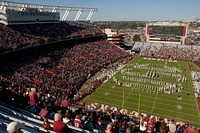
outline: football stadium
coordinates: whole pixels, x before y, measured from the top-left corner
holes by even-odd
[[[49,133],[116,133],[169,133],[198,133],[200,125],[200,46],[190,45],[184,45],[186,39],[188,27],[183,24],[170,24],[147,23],[146,28],[146,42],[134,42],[132,49],[137,49],[138,53],[127,51],[122,48],[118,45],[112,44],[108,41],[106,34],[98,27],[90,21],[92,16],[99,9],[95,8],[75,7],[56,6],[0,1],[0,132],[15,132],[38,133],[36,132]],[[72,12],[76,12],[73,21],[67,21],[68,15]],[[87,14],[85,20],[79,20],[83,12]]]

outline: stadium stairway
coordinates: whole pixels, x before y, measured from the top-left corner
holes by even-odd
[[[3,133],[5,132],[6,133],[6,128],[9,123],[13,121],[18,121],[22,123],[25,123],[25,129],[21,130],[24,132],[30,133],[33,132],[52,133],[56,133],[50,130],[47,130],[42,127],[43,122],[40,117],[41,116],[36,115],[25,110],[20,109],[6,104],[1,102],[0,103],[0,132]],[[69,125],[68,126],[71,133],[92,133],[92,132],[85,130],[80,129]],[[52,128],[53,126],[53,120],[50,120],[49,118],[49,122],[51,126]],[[98,131],[96,130],[94,130],[93,133],[98,133]]]

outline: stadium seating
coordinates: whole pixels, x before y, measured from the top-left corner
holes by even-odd
[[[195,61],[199,60],[199,52],[200,48],[199,46],[185,45],[175,45],[154,43],[144,43],[143,47],[141,51],[141,55],[143,56],[159,58],[169,59],[167,58],[182,60],[186,60]]]
[[[34,115],[36,114],[31,114],[30,112],[11,106],[3,104],[5,103],[0,103],[0,121],[1,119],[0,127],[0,131],[2,131],[2,133],[6,131],[6,127],[9,123],[13,121],[17,121],[21,123],[25,123],[25,129],[21,130],[24,132],[28,132],[29,133],[33,132],[54,133],[53,131],[42,128],[43,121],[41,120],[40,116]],[[69,129],[71,133],[87,132],[89,133],[89,131],[76,128],[72,126],[68,125]],[[53,120],[49,120],[51,126],[53,127]],[[96,131],[94,130],[94,132],[98,132]]]
[[[104,35],[102,31],[93,25],[91,24],[76,22],[70,23],[72,22],[58,22],[60,23],[43,24],[23,25],[17,25],[7,26],[0,24],[0,40],[1,38],[0,45],[0,53],[10,52],[14,50],[42,44],[46,42],[57,41],[74,38],[88,36]]]
[[[105,130],[108,123],[112,123],[112,127],[119,130],[126,130],[123,124],[127,124],[130,130],[134,127],[135,131],[139,131],[139,127],[141,119],[145,119],[146,123],[150,123],[150,119],[152,119],[154,124],[158,122],[166,124],[169,122],[166,118],[164,121],[157,116],[148,116],[145,114],[140,115],[139,113],[135,112],[130,116],[127,115],[126,111],[108,109],[98,110],[98,108],[94,109],[96,103],[91,104],[89,108],[83,108],[76,105],[80,98],[82,98],[91,93],[80,93],[79,91],[86,80],[91,76],[110,65],[117,62],[118,63],[125,62],[133,57],[116,46],[103,39],[98,39],[93,41],[83,41],[80,43],[71,44],[72,47],[59,46],[50,48],[47,50],[35,52],[34,54],[29,53],[29,55],[22,57],[15,57],[21,59],[10,59],[5,64],[1,62],[1,67],[3,71],[0,76],[0,100],[8,104],[23,108],[23,110],[12,106],[0,105],[0,131],[5,131],[7,125],[12,121],[19,121],[26,124],[24,131],[29,132],[54,132],[43,128],[40,116],[38,116],[38,111],[46,105],[50,105],[48,109],[51,113],[49,121],[52,127],[53,120],[51,119],[61,105],[62,100],[67,96],[70,105],[68,109],[71,113],[69,126],[71,132],[90,132],[81,128],[75,128],[73,121],[76,115],[82,116],[82,122],[86,124],[88,121],[87,116],[91,117],[90,121],[93,125],[95,129],[91,132],[102,132]],[[0,37],[1,41],[0,46],[0,53],[6,53],[6,52],[28,47],[51,41],[57,41],[67,39],[73,39],[78,37],[93,36],[99,35],[103,36],[103,33],[99,29],[92,25],[81,22],[59,22],[61,23],[34,25],[24,25],[8,27],[1,25]],[[168,58],[186,60],[199,60],[199,47],[171,45],[164,44],[144,43],[137,43],[133,48],[141,48],[141,55],[144,56],[159,58]],[[30,110],[29,99],[29,92],[33,87],[36,88],[37,110],[34,114],[24,110]],[[105,79],[103,78],[91,85],[98,86]],[[117,119],[119,121],[119,125],[117,125],[113,118]],[[177,128],[181,127],[180,123],[176,123]],[[73,97],[79,94],[79,98],[75,99]],[[3,34],[5,31],[7,34]]]
[[[50,52],[42,51],[38,51],[38,55],[35,53],[26,57],[19,57],[23,59],[18,60],[8,61],[8,65],[12,64],[12,68],[5,66],[1,78],[1,87],[0,100],[12,105],[23,107],[27,108],[29,96],[27,95],[29,88],[33,87],[37,88],[37,93],[38,105],[42,108],[45,102],[49,102],[54,106],[56,102],[60,103],[66,95],[71,99],[71,103],[76,102],[73,101],[73,97],[77,92],[88,76],[89,74],[92,75],[108,65],[116,62],[120,62],[126,60],[126,58],[131,58],[131,56],[120,49],[114,45],[109,44],[106,40],[98,40],[91,42],[84,42],[79,44],[75,44],[73,48],[64,47],[60,46],[55,49],[53,48]],[[31,121],[31,123],[35,123],[36,127],[43,132],[45,132],[41,127],[41,121],[30,116],[25,116],[29,113],[25,113],[26,115],[14,112],[9,112],[8,110],[5,112],[2,111],[3,116],[1,118],[10,117],[11,114],[13,119],[8,121],[16,120],[15,117],[20,117],[20,119],[23,119],[21,122],[25,120]],[[56,113],[56,110],[52,107],[51,111]],[[9,86],[9,90],[4,87]],[[12,86],[13,82],[16,85]],[[62,81],[67,81],[68,85],[67,83]],[[31,127],[29,124],[27,126]],[[6,66],[6,62],[4,65]]]

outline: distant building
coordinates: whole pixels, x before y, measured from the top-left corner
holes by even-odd
[[[188,29],[188,25],[183,23],[173,22],[157,22],[155,23],[147,23],[146,26],[146,42],[166,43],[175,44],[187,44],[186,40],[187,36]]]
[[[124,35],[123,34],[119,34],[116,32],[115,32],[111,29],[105,29],[104,31],[107,36],[108,41],[113,44],[119,45],[124,44]]]

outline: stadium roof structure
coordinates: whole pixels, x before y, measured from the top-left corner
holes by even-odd
[[[89,12],[85,20],[88,21],[90,20],[94,12],[97,12],[98,10],[97,8],[93,8],[77,7],[71,7],[61,6],[45,5],[36,4],[22,3],[16,2],[4,1],[0,1],[0,9],[7,8],[18,8],[22,10],[28,8],[35,8],[39,10],[37,11],[51,10],[53,12],[64,11],[64,13],[62,17],[61,18],[62,21],[65,21],[67,18],[71,10],[72,11],[77,11],[76,15],[74,19],[74,21],[78,21],[80,16],[81,16],[82,11],[83,12]]]

